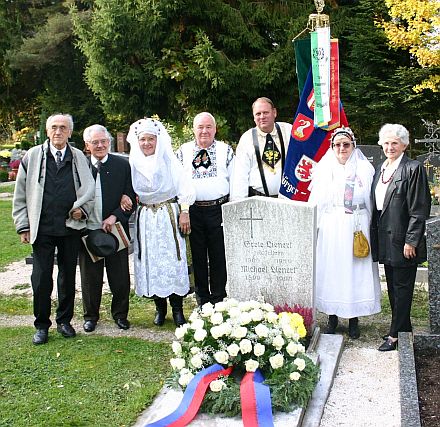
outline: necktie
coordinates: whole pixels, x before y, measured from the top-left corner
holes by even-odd
[[[61,159],[62,155],[61,151],[57,151],[56,154],[56,163],[57,169],[60,169],[62,165]]]
[[[275,166],[280,159],[280,153],[271,135],[268,133],[266,136],[266,143],[263,152],[262,159],[265,164],[273,171],[275,171]]]
[[[102,162],[98,160],[95,165],[96,169],[97,169],[98,173],[100,173],[101,165],[102,167]]]

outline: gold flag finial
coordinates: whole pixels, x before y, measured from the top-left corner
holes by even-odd
[[[321,13],[323,10],[325,5],[325,1],[323,0],[314,0],[315,6],[316,9],[318,13],[309,15],[309,19],[308,26],[311,30],[311,31],[315,31],[316,28],[326,27],[330,27],[329,20],[329,16]]]

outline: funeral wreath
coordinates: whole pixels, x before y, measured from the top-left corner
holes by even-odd
[[[232,416],[238,415],[241,411],[240,392],[240,380],[246,372],[255,372],[258,368],[264,377],[264,384],[269,385],[272,404],[272,410],[288,412],[297,407],[305,407],[318,381],[319,369],[306,354],[302,342],[307,335],[302,316],[297,313],[282,312],[277,314],[271,304],[254,301],[239,302],[234,299],[227,299],[214,305],[208,303],[193,311],[186,324],[176,329],[177,340],[172,343],[174,356],[170,361],[173,371],[171,377],[167,380],[168,385],[185,389],[197,373],[215,364],[219,364],[225,367],[232,367],[232,373],[226,376],[222,376],[211,382],[200,409],[202,412]]]

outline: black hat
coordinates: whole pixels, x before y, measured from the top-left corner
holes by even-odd
[[[105,232],[101,229],[97,229],[90,231],[86,238],[86,243],[89,250],[93,254],[99,257],[106,257],[110,255],[114,254],[118,251],[119,245],[118,238],[114,234]]]

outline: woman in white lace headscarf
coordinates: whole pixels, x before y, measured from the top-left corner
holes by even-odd
[[[342,127],[335,130],[331,138],[331,147],[316,166],[312,176],[310,202],[317,205],[318,231],[316,258],[316,309],[329,315],[327,328],[325,332],[334,334],[338,323],[338,316],[349,319],[349,336],[354,339],[360,337],[358,317],[380,312],[380,284],[377,263],[372,263],[371,252],[366,258],[356,258],[353,253],[353,232],[361,229],[369,241],[371,213],[370,191],[375,169],[356,146],[356,139],[350,128]]]
[[[131,146],[129,161],[131,166],[133,187],[139,200],[136,216],[136,232],[134,246],[134,264],[136,287],[136,294],[140,296],[153,297],[156,305],[154,324],[160,326],[164,324],[167,308],[166,298],[169,297],[175,324],[178,326],[186,322],[182,308],[183,297],[189,292],[189,285],[185,239],[180,235],[190,233],[189,206],[195,201],[195,192],[191,182],[185,175],[181,164],[173,153],[169,134],[158,120],[147,118],[136,121],[131,125],[127,138]]]

